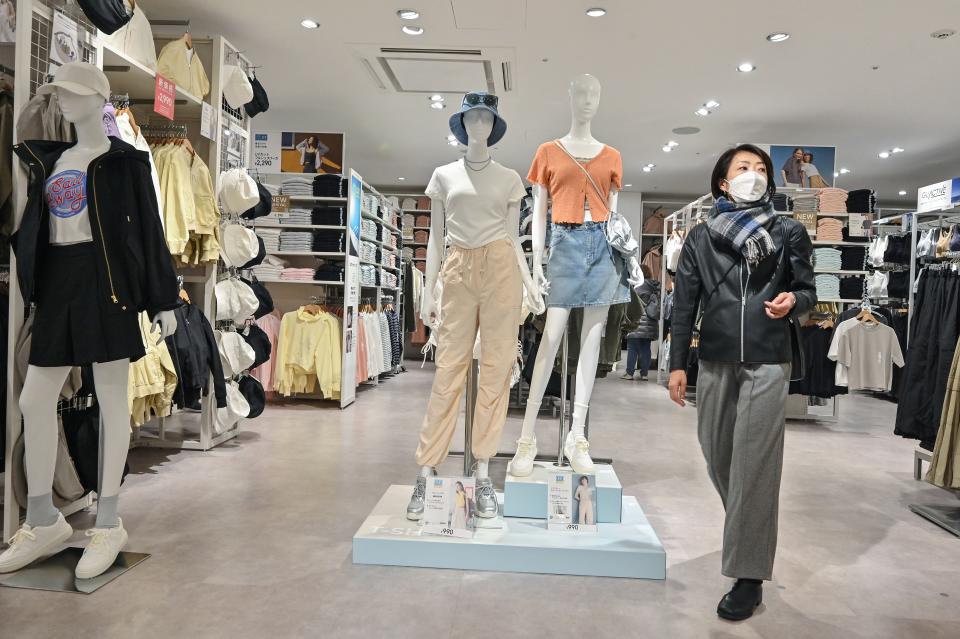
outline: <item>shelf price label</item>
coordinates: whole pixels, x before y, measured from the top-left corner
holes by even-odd
[[[176,84],[159,74],[156,74],[155,91],[154,112],[168,119],[174,120]]]

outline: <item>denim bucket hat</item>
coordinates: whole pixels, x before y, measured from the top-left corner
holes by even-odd
[[[491,112],[494,116],[494,124],[493,129],[487,141],[488,146],[492,146],[502,139],[506,132],[507,125],[498,112],[498,96],[486,92],[479,91],[467,93],[463,98],[460,110],[451,116],[449,122],[450,130],[461,144],[466,145],[469,140],[463,122],[463,114],[473,109],[482,109]]]

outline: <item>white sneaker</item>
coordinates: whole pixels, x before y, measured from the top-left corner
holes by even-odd
[[[124,548],[128,541],[128,535],[122,524],[122,520],[118,520],[118,526],[113,528],[96,528],[86,531],[86,536],[93,538],[85,549],[75,571],[76,577],[80,579],[90,579],[100,575],[113,565],[120,551]]]
[[[57,522],[49,526],[31,527],[25,524],[17,531],[9,541],[10,547],[0,555],[0,573],[14,572],[23,568],[40,558],[50,554],[73,535],[73,529],[58,512]]]
[[[525,477],[532,474],[534,462],[538,451],[535,437],[526,438],[522,437],[517,440],[517,451],[508,466],[508,474],[518,477]]]
[[[589,442],[585,437],[581,436],[572,437],[572,431],[568,436],[565,442],[565,455],[576,473],[589,474],[593,473],[595,469],[594,464],[589,454]]]

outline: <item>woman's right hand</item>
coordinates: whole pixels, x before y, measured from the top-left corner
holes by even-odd
[[[687,382],[687,376],[685,370],[673,370],[670,375],[668,386],[671,400],[678,404],[681,407],[685,406],[685,401]]]

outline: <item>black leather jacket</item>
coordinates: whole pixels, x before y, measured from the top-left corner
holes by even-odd
[[[701,302],[705,305],[700,331],[699,356],[701,360],[728,363],[790,363],[792,358],[788,317],[776,320],[766,316],[764,302],[771,301],[781,292],[792,292],[796,298],[796,304],[790,315],[795,317],[809,311],[817,302],[812,260],[812,244],[805,227],[795,220],[779,216],[767,226],[777,251],[751,270],[745,259],[716,237],[706,224],[699,224],[691,230],[683,246],[677,269],[672,320],[670,370],[686,369],[691,339]]]
[[[144,310],[152,317],[162,310],[172,310],[179,305],[177,280],[170,253],[165,242],[151,176],[148,155],[112,136],[110,150],[91,161],[87,171],[86,193],[91,230],[98,260],[98,276],[104,296],[97,302],[105,314],[135,313]],[[18,230],[11,240],[17,259],[18,282],[25,304],[35,299],[37,267],[43,262],[49,242],[49,210],[44,191],[46,178],[50,177],[59,158],[73,143],[45,141],[27,141],[15,146],[14,150],[30,171],[26,207]]]

